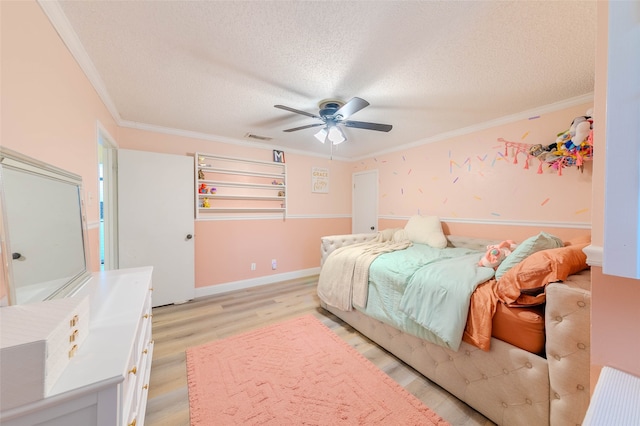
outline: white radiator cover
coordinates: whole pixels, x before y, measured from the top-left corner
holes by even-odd
[[[611,367],[604,367],[601,372],[582,426],[609,426],[632,425],[640,425],[640,378]]]

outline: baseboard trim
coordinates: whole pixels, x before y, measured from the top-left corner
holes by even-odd
[[[243,280],[195,288],[195,298],[224,294],[229,292],[251,288],[271,284],[282,281],[307,277],[319,274],[320,270],[320,267],[307,269],[259,277],[246,280]]]

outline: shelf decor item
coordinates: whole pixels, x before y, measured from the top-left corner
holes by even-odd
[[[273,161],[276,162],[281,163],[285,163],[285,159],[284,152],[285,151],[273,150]]]

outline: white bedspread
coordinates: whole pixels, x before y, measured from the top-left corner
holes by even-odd
[[[374,239],[365,243],[355,244],[337,249],[328,256],[320,273],[317,292],[320,298],[329,305],[344,311],[351,311],[354,307],[365,307],[367,302],[369,271],[369,266],[380,254],[407,248],[412,244],[408,239],[396,242],[381,233]]]

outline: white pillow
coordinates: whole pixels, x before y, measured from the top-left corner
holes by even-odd
[[[415,243],[428,245],[435,248],[445,248],[447,245],[447,240],[442,230],[441,224],[437,216],[423,216],[417,215],[410,218],[405,227],[406,232],[408,239]]]
[[[389,228],[378,232],[381,243],[382,242],[392,241],[395,233],[398,230],[403,228]]]
[[[400,228],[394,233],[393,238],[393,242],[400,242],[408,240],[407,233],[405,229],[404,228]]]

